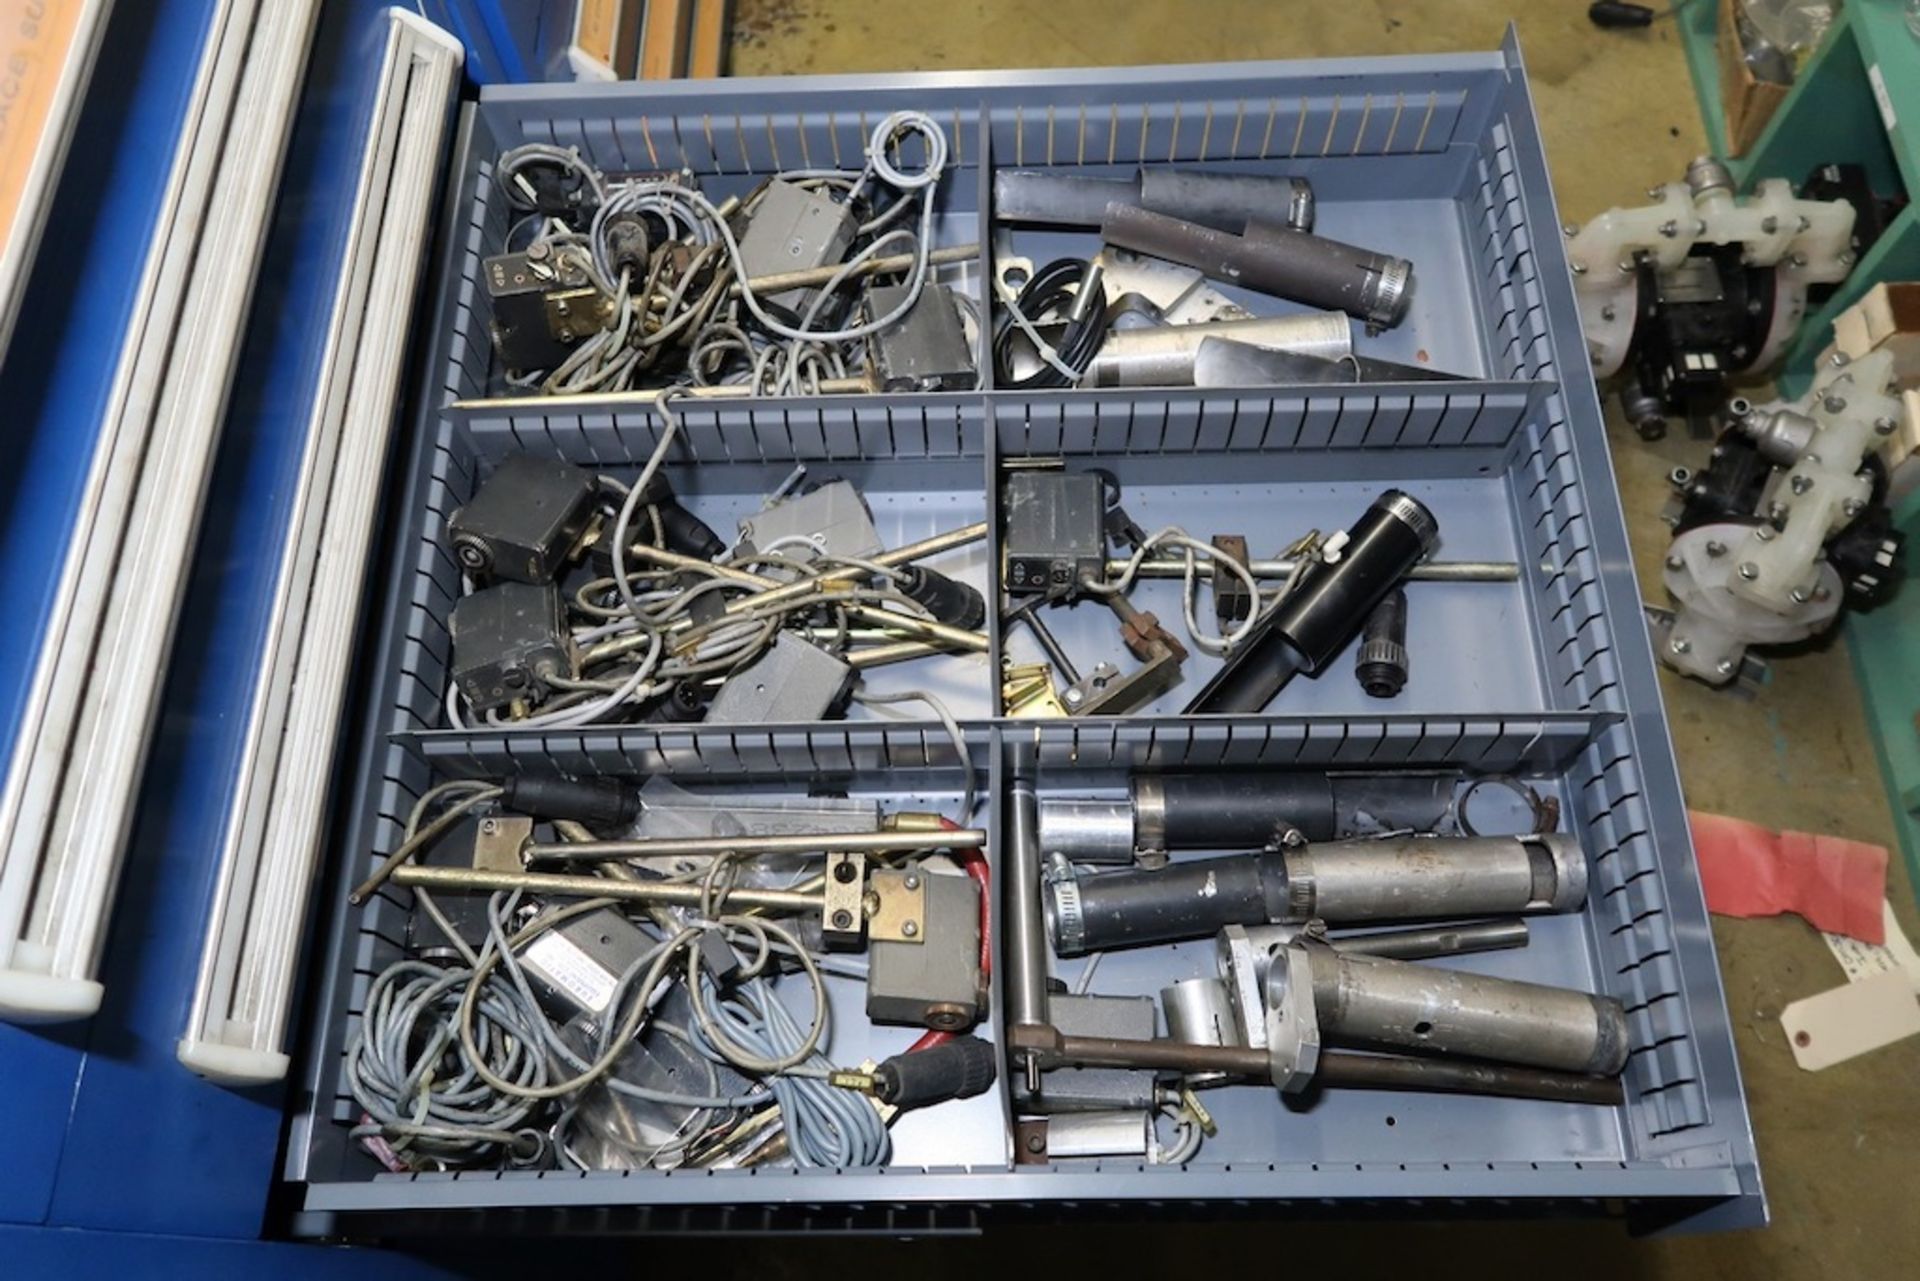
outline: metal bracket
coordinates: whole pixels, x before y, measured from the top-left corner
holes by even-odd
[[[866,899],[868,937],[870,941],[892,941],[914,944],[924,943],[925,933],[925,874],[916,868],[876,870],[870,875]]]
[[[526,869],[521,850],[532,838],[534,821],[531,817],[509,815],[481,817],[477,825],[473,850],[472,867],[478,871],[519,872]]]
[[[1272,957],[1268,973],[1266,1027],[1273,1083],[1284,1094],[1299,1094],[1307,1089],[1318,1070],[1321,1047],[1320,1031],[1314,999],[1310,954],[1305,947],[1293,943]]]
[[[860,948],[865,918],[866,856],[859,853],[829,853],[827,857],[822,910],[822,935],[825,946],[831,950],[851,950]]]
[[[1062,717],[1067,714],[1054,687],[1052,667],[1045,663],[1007,664],[1003,667],[1002,688],[1002,703],[1006,716],[1020,718]]]
[[[1187,653],[1183,645],[1160,625],[1154,614],[1137,610],[1124,596],[1114,595],[1104,599],[1121,622],[1120,634],[1130,653],[1143,662],[1141,666],[1123,676],[1112,664],[1102,663],[1063,692],[1060,699],[1073,716],[1130,714],[1178,685]]]

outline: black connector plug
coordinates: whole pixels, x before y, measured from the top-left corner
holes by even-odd
[[[936,1046],[891,1057],[878,1065],[873,1072],[873,1094],[881,1101],[904,1110],[980,1095],[993,1085],[996,1075],[998,1054],[993,1046],[975,1036],[958,1036]]]

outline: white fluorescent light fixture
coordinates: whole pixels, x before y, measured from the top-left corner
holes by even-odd
[[[8,118],[0,137],[9,151],[19,147],[22,140],[6,137],[13,131],[38,127],[20,187],[0,201],[0,221],[5,221],[4,238],[0,240],[0,353],[7,349],[71,138],[78,119],[110,8],[109,0],[72,0],[50,12],[42,3],[0,5],[0,17],[12,19],[8,27],[12,54],[22,61],[9,67]],[[35,120],[34,107],[43,100],[44,106]],[[37,9],[38,21],[25,21]],[[12,200],[11,210],[4,209],[5,200]]]
[[[229,817],[192,1007],[176,1054],[190,1069],[226,1084],[253,1084],[281,1079],[288,1065],[284,1042],[300,935],[326,828],[327,782],[341,721],[382,476],[392,436],[413,307],[428,240],[433,196],[462,59],[460,44],[411,13],[393,9],[385,60],[290,524],[281,554],[276,598],[247,730],[241,776]]]
[[[0,1019],[54,1021],[87,1017],[98,1008],[103,991],[95,976],[222,421],[317,13],[317,0],[224,0],[215,11],[110,398],[0,796]]]

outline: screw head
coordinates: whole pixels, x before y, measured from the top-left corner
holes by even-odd
[[[1724,555],[1727,550],[1726,544],[1718,540],[1711,540],[1706,545],[1706,551],[1709,557],[1717,558]]]
[[[1564,237],[1571,238],[1577,235],[1579,230],[1579,224],[1572,222],[1567,222],[1562,225],[1561,230]]]
[[[1722,659],[1716,665],[1716,671],[1722,675],[1732,675],[1736,668],[1734,661],[1730,659]]]
[[[1762,220],[1761,227],[1763,234],[1772,235],[1777,233],[1779,226],[1778,218],[1770,215]]]
[[[1677,571],[1684,567],[1684,561],[1679,555],[1671,555],[1666,558],[1665,564],[1667,569]]]
[[[1617,314],[1617,310],[1613,305],[1609,304],[1603,307],[1601,313],[1602,319],[1610,322],[1616,319]]]
[[[1765,542],[1771,541],[1775,536],[1775,531],[1769,526],[1762,525],[1756,528],[1753,535],[1760,541]],[[1781,508],[1783,514],[1785,509]]]
[[[1812,478],[1804,474],[1794,474],[1791,479],[1790,483],[1792,491],[1795,495],[1803,495],[1811,489],[1813,484]]]
[[[916,937],[920,931],[917,922],[909,920],[902,923],[901,930],[903,937],[910,938]]]
[[[1830,363],[1836,368],[1846,366],[1850,361],[1850,357],[1844,352],[1835,350],[1830,357]]]
[[[1659,231],[1662,236],[1668,238],[1672,238],[1677,235],[1678,227],[1676,221],[1670,220],[1659,226]]]
[[[1743,562],[1737,568],[1738,576],[1744,580],[1751,581],[1758,577],[1758,566],[1753,562]]]
[[[1691,648],[1690,642],[1686,637],[1674,636],[1669,643],[1669,647],[1672,652],[1678,654],[1684,654],[1689,652]]]
[[[914,874],[908,874],[903,880],[904,887],[910,891],[920,889],[920,878]]]
[[[1796,587],[1791,590],[1789,594],[1790,598],[1796,603],[1805,603],[1809,600],[1810,595],[1805,589]]]
[[[852,915],[847,909],[839,909],[832,914],[832,923],[834,928],[842,930],[850,928],[852,924]]]
[[[1843,502],[1843,513],[1850,518],[1857,517],[1864,509],[1864,505],[1859,499],[1848,499]]]
[[[1837,414],[1843,412],[1847,405],[1845,399],[1838,396],[1829,395],[1822,401],[1822,406],[1825,411],[1832,414]]]
[[[1874,425],[1876,433],[1883,436],[1892,434],[1898,425],[1892,417],[1882,417],[1875,420]]]
[[[1575,275],[1583,275],[1587,273],[1588,269],[1584,263],[1577,261],[1570,262],[1570,270]]]
[[[1076,689],[1067,689],[1062,696],[1063,702],[1070,706],[1077,705],[1082,702],[1083,697],[1082,692]]]
[[[497,820],[492,818],[482,819],[480,829],[483,834],[490,835],[496,834],[500,828]]]

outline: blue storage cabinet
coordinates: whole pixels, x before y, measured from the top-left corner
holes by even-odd
[[[338,859],[322,881],[309,948],[309,1013],[290,1089],[235,1094],[191,1077],[175,1060],[228,795],[306,412],[378,56],[379,6],[340,2],[325,9],[229,424],[107,961],[108,1004],[89,1025],[47,1033],[0,1026],[1,1105],[20,1143],[0,1178],[0,1223],[28,1248],[105,1261],[128,1255],[74,1230],[137,1234],[181,1260],[243,1259],[257,1237],[411,1239],[505,1228],[565,1229],[589,1205],[594,1229],[863,1227],[909,1233],[1126,1203],[1177,1215],[1223,1204],[1412,1201],[1424,1208],[1620,1204],[1643,1226],[1740,1227],[1765,1218],[1749,1124],[1595,396],[1519,52],[1237,66],[488,90],[466,112],[451,164],[434,305],[420,309],[418,409],[396,452],[384,598],[367,601],[364,698],[338,753]],[[526,140],[569,142],[616,169],[669,161],[723,186],[859,145],[869,122],[902,105],[933,111],[956,143],[941,237],[986,241],[993,167],[1181,163],[1307,174],[1324,202],[1414,257],[1425,288],[1390,354],[1467,373],[1465,383],[1354,389],[1013,393],[807,399],[687,410],[683,473],[717,503],[802,460],[865,468],[903,494],[990,492],[1000,457],[1048,452],[1130,473],[1144,504],[1225,503],[1248,513],[1331,494],[1320,520],[1337,522],[1390,482],[1434,501],[1453,552],[1519,559],[1523,576],[1425,608],[1431,637],[1407,714],[1381,716],[1331,681],[1299,684],[1270,716],[1189,719],[1164,706],[1136,719],[1035,724],[1002,719],[991,686],[963,715],[996,842],[1009,779],[1075,792],[1116,786],[1131,767],[1450,764],[1518,772],[1554,794],[1593,858],[1595,892],[1585,915],[1544,924],[1530,953],[1481,962],[1621,995],[1635,1030],[1626,1107],[1605,1112],[1482,1100],[1394,1099],[1395,1127],[1379,1125],[1380,1099],[1337,1100],[1302,1118],[1248,1088],[1226,1104],[1239,1134],[1194,1167],[1015,1168],[999,1154],[870,1173],[388,1175],[348,1142],[340,1055],[370,975],[391,956],[401,902],[348,912],[343,890],[397,839],[397,814],[436,777],[489,774],[530,758],[576,773],[652,771],[758,781],[825,777],[878,794],[940,796],[957,788],[959,765],[931,727],[863,723],[767,730],[452,732],[438,720],[446,656],[439,626],[458,589],[436,544],[440,519],[506,451],[528,448],[614,469],[645,457],[659,424],[644,407],[590,413],[452,404],[497,391],[476,267],[502,228],[488,169],[499,148]],[[112,370],[71,340],[124,316],[212,0],[172,0],[116,13],[99,74],[134,93],[135,111],[91,107],[54,225],[86,228],[79,287],[43,262],[6,379],[22,461],[6,511],[8,599],[44,602],[58,558],[44,531],[63,528]],[[16,706],[37,633],[29,609],[0,635],[0,696]],[[1120,962],[1107,977],[1125,991],[1178,977]],[[980,1124],[1007,1124],[1005,1092],[983,1097]],[[313,1267],[353,1266],[353,1255],[300,1254]],[[984,262],[963,275],[984,302]],[[424,1264],[380,1255],[395,1275]]]
[[[465,121],[421,405],[395,506],[397,524],[341,843],[347,855],[326,887],[301,1109],[286,1158],[305,1231],[378,1234],[565,1227],[588,1209],[604,1230],[847,1227],[904,1232],[1149,1203],[1171,1216],[1232,1204],[1399,1201],[1466,1206],[1623,1204],[1641,1224],[1748,1225],[1764,1216],[1744,1101],[1605,441],[1520,60],[1512,44],[1499,53],[1321,63],[485,89]],[[403,891],[349,911],[344,892],[396,843],[411,803],[435,782],[545,767],[576,776],[675,777],[762,787],[819,783],[891,802],[951,797],[963,767],[934,723],[682,728],[448,729],[444,716],[448,615],[461,589],[444,522],[506,455],[526,450],[629,476],[654,448],[662,423],[650,405],[502,400],[479,267],[507,227],[490,167],[502,148],[533,141],[573,146],[610,171],[687,168],[722,195],[790,166],[848,161],[887,111],[912,106],[942,122],[954,143],[935,233],[943,243],[988,243],[994,169],[1043,166],[1101,173],[1164,162],[1311,177],[1327,231],[1409,254],[1420,282],[1407,322],[1381,338],[1387,355],[1467,375],[1458,383],[1308,389],[1011,391],[682,403],[670,474],[684,502],[722,528],[798,463],[861,478],[890,543],[977,519],[1004,457],[1055,456],[1115,472],[1136,520],[1246,529],[1263,543],[1310,526],[1339,527],[1388,484],[1403,485],[1438,513],[1445,556],[1518,560],[1520,581],[1411,591],[1418,671],[1390,716],[1339,677],[1297,683],[1262,717],[1185,717],[1177,708],[1214,660],[1190,657],[1182,690],[1131,717],[1034,723],[1001,717],[991,671],[1021,640],[990,624],[992,651],[977,688],[950,691],[968,733],[995,859],[1012,778],[1071,795],[1118,788],[1131,768],[1455,766],[1521,774],[1555,797],[1589,852],[1595,886],[1585,914],[1537,923],[1530,949],[1465,964],[1619,995],[1634,1030],[1624,1109],[1332,1092],[1304,1115],[1280,1109],[1270,1088],[1238,1087],[1209,1098],[1223,1129],[1186,1168],[1119,1162],[1016,1166],[1002,1130],[984,1153],[972,1139],[1013,1112],[1003,1081],[992,1110],[973,1100],[939,1139],[900,1134],[887,1170],[387,1173],[347,1138],[357,1113],[340,1071],[371,978],[398,956],[409,908]],[[1098,987],[1124,995],[1209,971],[1210,948],[1110,955]],[[1078,609],[1053,624],[1069,650],[1123,661],[1106,618]],[[1013,251],[1035,258],[1096,247],[1092,235],[1018,232]],[[900,1048],[841,1018],[833,1052],[848,1062]],[[1138,606],[1177,617],[1177,584],[1142,585]],[[958,274],[984,308],[987,262],[977,259]],[[999,595],[993,541],[983,569]]]

